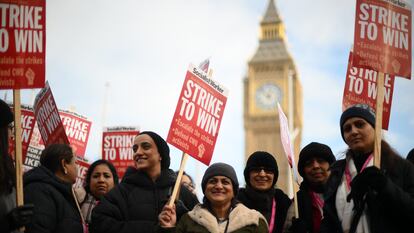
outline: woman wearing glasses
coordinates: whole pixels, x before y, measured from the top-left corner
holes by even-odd
[[[283,229],[283,225],[286,217],[287,211],[291,203],[291,201],[287,195],[281,190],[274,187],[278,178],[278,168],[276,160],[270,153],[262,151],[257,151],[250,155],[244,170],[244,175],[246,183],[246,188],[240,188],[238,196],[238,200],[249,208],[254,209],[258,211],[265,216],[269,225],[269,232],[274,233],[281,233]]]

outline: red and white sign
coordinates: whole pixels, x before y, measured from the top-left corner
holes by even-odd
[[[23,161],[24,161],[29,145],[35,123],[35,119],[32,107],[25,105],[21,105],[21,118],[22,136],[21,140],[22,144],[22,155]],[[13,136],[9,139],[9,147],[10,151],[9,151],[13,156],[14,158],[14,145],[15,145]],[[10,106],[12,110],[13,112],[14,110],[13,106]]]
[[[209,77],[200,69],[190,65],[186,75],[176,109],[167,138],[167,142],[173,145],[184,152],[207,165],[210,163],[216,142],[227,99],[228,91],[226,88]]]
[[[348,65],[344,90],[342,108],[343,111],[349,107],[356,104],[360,103],[369,105],[372,109],[376,110],[377,84],[377,80],[378,72],[376,71],[363,68],[359,68],[352,65],[352,58],[353,54],[351,51],[348,61]],[[388,130],[393,95],[394,83],[395,77],[385,73],[384,80],[384,85],[385,91],[384,95],[383,108],[382,128]]]
[[[46,0],[33,0],[29,1],[17,0],[12,1],[8,0],[0,0],[0,89],[13,89],[36,88],[42,88],[45,84],[45,62],[46,40]]]
[[[281,140],[282,145],[289,164],[292,169],[293,169],[293,173],[295,181],[299,184],[300,183],[298,173],[296,167],[295,157],[294,155],[293,148],[291,143],[290,134],[288,123],[288,120],[281,107],[279,103],[278,104],[278,109],[280,126]]]
[[[90,166],[89,161],[84,158],[77,156],[77,161],[76,161],[78,170],[77,168],[78,173],[75,184],[73,186],[74,188],[78,188],[83,187],[86,179],[87,172]]]
[[[85,117],[76,113],[68,111],[60,110],[59,113],[67,136],[75,155],[76,155],[84,158],[87,145],[91,127],[92,122]]]
[[[35,123],[33,130],[33,131],[26,155],[23,159],[24,171],[27,171],[31,169],[40,165],[40,157],[41,153],[45,147],[38,128],[37,123]]]
[[[353,64],[358,67],[366,68],[395,76],[400,76],[411,80],[411,65],[412,59],[411,54],[412,42],[411,29],[412,25],[411,14],[411,6],[403,0],[396,1],[394,0],[357,0],[356,9],[356,14],[354,40],[354,51]]]
[[[139,133],[139,127],[107,127],[109,128],[104,128],[103,132],[102,155],[102,159],[110,161],[113,164],[117,171],[119,178],[122,178],[127,168],[131,166],[135,166],[135,162],[133,160],[133,152],[132,148],[134,139]]]
[[[39,130],[43,140],[46,146],[56,143],[63,144],[69,144],[69,141],[67,137],[60,117],[59,112],[57,107],[51,90],[47,81],[45,86],[39,93],[36,97],[34,105],[34,111]]]

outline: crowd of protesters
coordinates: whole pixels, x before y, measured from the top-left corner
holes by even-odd
[[[155,132],[145,131],[138,134],[134,139],[132,150],[135,166],[128,168],[120,182],[115,168],[109,161],[99,160],[92,163],[87,172],[84,187],[73,189],[77,174],[76,158],[71,147],[64,144],[51,144],[41,152],[40,165],[24,174],[24,205],[16,206],[15,174],[13,161],[8,152],[8,142],[13,116],[8,105],[0,100],[0,232],[16,232],[23,230],[30,233],[88,233],[121,233],[136,232],[141,233],[160,232],[181,233],[198,232],[229,233],[233,232],[280,233],[351,233],[404,232],[411,227],[410,220],[414,219],[414,166],[411,162],[413,149],[405,160],[394,151],[385,140],[381,141],[381,168],[373,166],[373,157],[375,134],[375,113],[366,105],[354,105],[343,112],[340,119],[340,133],[348,148],[338,162],[328,145],[315,142],[308,144],[300,151],[297,169],[303,180],[296,195],[297,200],[292,200],[282,190],[277,188],[278,168],[275,156],[265,151],[256,151],[249,156],[244,171],[246,186],[241,188],[234,167],[224,163],[214,163],[207,168],[202,179],[201,186],[204,196],[200,204],[195,194],[195,182],[186,172],[182,178],[178,196],[173,202],[169,202],[178,175],[170,167],[170,150],[165,140]]]

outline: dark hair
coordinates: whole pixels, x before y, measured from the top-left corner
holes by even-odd
[[[414,148],[410,150],[410,151],[407,155],[406,159],[412,163],[414,164]]]
[[[184,171],[183,172],[183,176],[186,175],[190,180],[193,185],[194,185],[194,181],[192,177],[187,173]],[[178,178],[178,175],[179,171],[175,171],[175,174]]]
[[[70,162],[74,156],[72,149],[69,145],[65,144],[52,144],[48,146],[42,151],[42,152],[40,156],[40,164],[48,169],[54,173],[56,173],[59,169],[63,171],[63,169],[61,165],[61,160],[64,159],[66,163],[70,163]]]
[[[13,188],[15,184],[15,173],[13,164],[12,160],[8,154],[8,128],[9,127],[5,126],[4,127],[0,127],[0,194],[9,193],[11,193]]]
[[[90,193],[90,182],[93,171],[95,170],[96,166],[104,164],[105,165],[107,165],[110,170],[111,171],[114,183],[114,185],[117,185],[119,181],[118,175],[115,168],[112,163],[106,160],[100,159],[102,160],[98,160],[92,163],[88,169],[84,185],[86,192]]]

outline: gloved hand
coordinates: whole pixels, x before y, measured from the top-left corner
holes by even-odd
[[[375,166],[372,166],[365,169],[352,180],[351,185],[351,191],[347,198],[348,203],[352,199],[354,200],[354,204],[356,208],[362,207],[361,206],[365,195],[370,189],[380,193],[386,185],[387,179],[381,171]]]
[[[305,221],[299,218],[292,217],[292,224],[290,228],[289,229],[291,233],[307,233],[307,227]]]
[[[14,230],[26,225],[32,221],[33,214],[34,214],[33,210],[34,206],[33,204],[27,204],[25,205],[19,206],[13,209],[9,212],[7,216],[9,221],[10,230]]]

